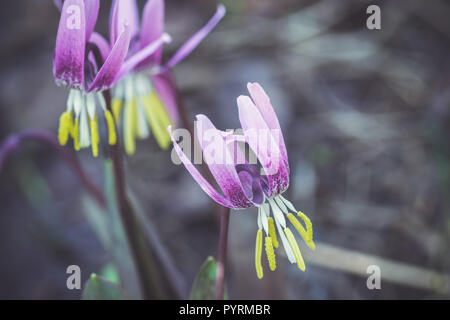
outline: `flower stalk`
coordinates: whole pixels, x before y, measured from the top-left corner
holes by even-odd
[[[142,298],[149,300],[158,299],[179,298],[179,293],[168,277],[163,278],[158,269],[156,263],[159,257],[155,256],[153,248],[149,248],[150,243],[146,234],[139,224],[138,219],[134,213],[127,196],[126,186],[121,145],[119,141],[114,145],[110,145],[109,149],[110,155],[113,165],[113,170],[115,181],[115,187],[117,203],[119,212],[130,249],[136,268],[141,288]],[[106,102],[107,109],[111,112],[111,95],[109,89],[102,92]],[[164,279],[169,283],[165,288],[164,283]]]
[[[216,274],[215,300],[223,300],[224,296],[225,284],[225,278],[227,258],[228,234],[229,221],[230,213],[230,209],[226,207],[221,207],[220,218],[220,230],[218,250],[218,254]]]

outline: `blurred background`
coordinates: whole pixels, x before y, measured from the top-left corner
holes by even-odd
[[[264,280],[257,280],[254,268],[254,247],[257,210],[251,209],[232,213],[229,234],[228,295],[234,299],[446,299],[450,297],[448,284],[450,237],[450,92],[447,88],[450,78],[450,5],[447,1],[281,0],[225,0],[227,16],[194,52],[173,70],[190,115],[205,113],[220,129],[239,128],[235,97],[246,92],[246,82],[259,81],[268,93],[279,117],[286,141],[291,169],[291,184],[286,197],[312,219],[317,250],[313,253],[301,245],[307,268],[306,272],[301,272],[279,253],[277,272],[269,272],[266,265]],[[82,199],[88,196],[76,178],[54,151],[43,145],[28,143],[8,161],[0,175],[0,299],[80,299],[80,291],[66,289],[66,266],[74,264],[81,266],[83,283],[93,271],[98,272],[112,260],[85,217]],[[52,74],[52,60],[59,15],[50,0],[19,0],[6,2],[1,10],[0,87],[0,142],[9,135],[28,128],[43,128],[57,134],[58,119],[64,109],[68,90],[55,86]],[[139,143],[135,156],[126,158],[127,180],[177,271],[184,288],[190,287],[200,266],[210,254],[216,256],[218,237],[217,214],[209,199],[195,183],[184,167],[171,164],[169,151],[161,151],[151,137]],[[217,3],[210,0],[170,1],[166,2],[166,27],[174,41],[165,48],[165,60],[212,16]],[[101,187],[104,179],[103,161],[91,157],[90,150],[77,153],[87,173]],[[368,30],[366,9],[371,3],[381,6],[381,30]],[[381,290],[368,290],[366,268],[372,264],[381,266]],[[106,36],[110,1],[103,0],[97,30]]]

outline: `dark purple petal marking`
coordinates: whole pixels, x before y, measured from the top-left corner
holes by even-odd
[[[257,169],[252,166],[248,164],[238,165],[237,164],[236,169],[247,198],[257,205],[261,205],[264,201],[265,198],[262,186],[261,185],[261,177]]]

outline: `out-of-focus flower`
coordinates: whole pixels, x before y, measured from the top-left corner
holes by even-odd
[[[180,48],[166,64],[162,65],[162,47],[158,48],[154,53],[138,64],[125,65],[123,70],[117,75],[119,79],[123,74],[127,74],[114,88],[112,104],[114,115],[118,125],[123,113],[123,130],[125,150],[130,155],[135,152],[135,142],[136,138],[142,139],[147,138],[152,131],[159,146],[166,150],[170,144],[170,138],[166,129],[168,125],[172,125],[178,123],[178,112],[176,94],[173,80],[169,70],[194,50],[207,34],[212,30],[225,14],[225,9],[224,5],[219,5],[215,14],[205,26],[197,32],[184,44]],[[120,21],[128,21],[131,37],[130,54],[134,54],[151,43],[160,38],[164,31],[164,0],[148,0],[145,5],[140,24],[135,0],[115,0],[111,14],[111,30],[117,30],[120,26]]]
[[[71,88],[68,98],[66,111],[61,115],[58,136],[62,146],[68,142],[69,136],[73,138],[75,150],[91,146],[94,157],[98,155],[98,146],[100,141],[96,105],[100,105],[108,127],[110,145],[116,143],[116,135],[113,115],[107,110],[104,98],[100,91],[110,88],[118,78],[123,77],[126,73],[127,68],[134,67],[158,49],[163,43],[169,40],[168,35],[162,34],[137,53],[126,59],[132,34],[132,28],[127,23],[123,23],[120,29],[115,28],[109,44],[98,34],[94,30],[99,10],[99,0],[66,0],[62,5],[57,3],[61,10],[61,16],[56,41],[54,60],[54,76],[57,84]]]
[[[291,230],[287,227],[286,218],[289,220],[309,247],[315,249],[311,221],[304,213],[297,211],[293,204],[281,195],[289,187],[289,166],[286,148],[279,123],[268,96],[258,83],[249,83],[248,88],[251,98],[247,96],[240,96],[237,100],[239,116],[243,131],[243,135],[237,135],[216,129],[210,120],[205,115],[197,115],[197,121],[196,126],[199,143],[203,151],[203,157],[223,194],[217,191],[199,172],[185,154],[176,140],[171,128],[168,129],[173,141],[175,150],[185,166],[203,190],[214,200],[224,206],[234,209],[240,209],[254,206],[258,208],[257,224],[258,228],[255,255],[255,265],[258,277],[262,279],[263,271],[261,262],[263,235],[263,229],[265,234],[265,249],[271,271],[275,270],[276,266],[274,248],[278,247],[277,230],[290,263],[296,263],[301,270],[305,271],[305,265],[297,243]],[[246,159],[238,144],[243,142],[247,143],[256,156],[262,170],[259,170]],[[305,227],[295,218],[295,213],[304,222]]]

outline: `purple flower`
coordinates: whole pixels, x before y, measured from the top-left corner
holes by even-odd
[[[168,127],[174,145],[174,149],[185,166],[203,190],[214,200],[221,205],[234,209],[241,209],[254,206],[258,208],[258,215],[257,222],[258,228],[255,255],[255,264],[258,277],[262,279],[263,271],[261,262],[263,229],[266,235],[265,240],[265,248],[271,271],[276,269],[275,255],[273,247],[278,248],[277,230],[288,258],[291,263],[297,262],[298,267],[304,271],[305,265],[295,238],[287,226],[285,216],[289,220],[309,247],[314,250],[312,227],[310,219],[303,213],[296,210],[292,203],[280,195],[289,187],[289,166],[287,152],[279,123],[269,98],[261,86],[257,83],[248,83],[249,96],[241,96],[237,98],[240,122],[242,126],[242,135],[218,130],[205,115],[197,115],[196,127],[199,144],[203,151],[203,157],[222,192],[217,191],[199,172],[183,151],[181,147],[176,141],[174,132]],[[250,157],[245,157],[241,148],[242,144],[248,145],[256,157],[256,161],[251,161]],[[295,218],[294,213],[303,220],[305,227]],[[258,163],[262,168],[257,168]]]
[[[162,60],[162,47],[160,46],[149,55],[143,53],[148,46],[161,38],[164,33],[164,0],[148,0],[145,5],[140,23],[135,0],[115,0],[111,11],[111,26],[112,34],[118,34],[124,20],[128,22],[131,41],[129,54],[137,56],[145,55],[145,59],[140,60],[139,63],[125,63],[117,75],[115,82],[119,81],[114,88],[112,105],[116,121],[120,124],[119,119],[123,117],[123,130],[125,150],[129,154],[133,154],[136,148],[135,143],[136,138],[145,139],[152,131],[159,146],[165,150],[170,146],[170,138],[166,130],[167,126],[178,123],[178,113],[176,93],[174,83],[169,70],[192,52],[223,17],[225,13],[224,5],[219,5],[215,14],[206,25],[197,32],[163,65]]]
[[[63,146],[67,143],[69,136],[73,137],[75,150],[91,146],[94,156],[98,155],[99,134],[96,107],[100,106],[107,121],[109,134],[109,144],[116,144],[116,134],[112,114],[107,110],[103,95],[97,92],[110,88],[117,81],[126,74],[126,70],[139,64],[156,51],[163,43],[168,41],[169,37],[163,34],[134,54],[129,55],[129,48],[133,33],[132,25],[125,23],[111,30],[110,43],[106,42],[100,35],[94,32],[99,10],[99,0],[67,0],[61,5],[60,1],[55,2],[61,9],[61,16],[56,41],[54,60],[54,76],[57,84],[71,88],[68,98],[66,111],[60,117],[59,140]]]

